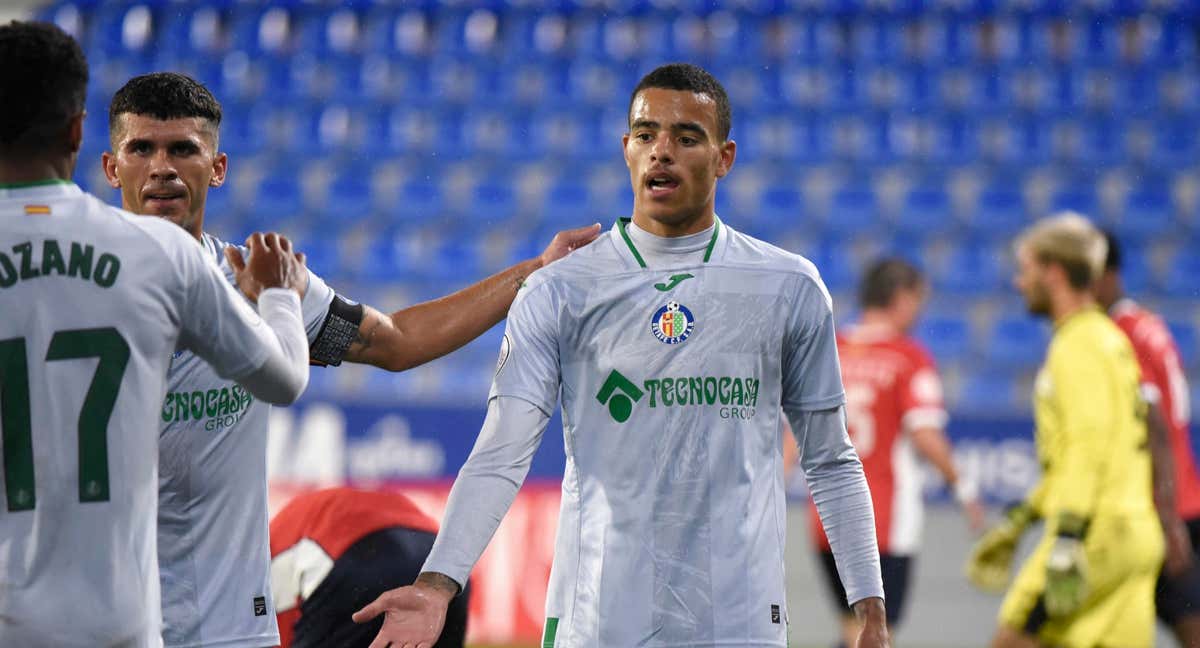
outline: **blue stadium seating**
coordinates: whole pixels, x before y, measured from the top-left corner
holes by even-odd
[[[1163,281],[1164,292],[1169,295],[1175,297],[1195,299],[1200,298],[1200,257],[1194,253],[1195,248],[1189,249],[1185,248],[1175,255]]]
[[[991,365],[999,367],[1018,368],[1036,366],[1043,358],[1049,337],[1048,329],[1045,324],[1026,317],[1015,317],[1007,316],[996,321],[986,348],[986,360]]]
[[[629,92],[643,72],[666,60],[689,60],[708,66],[725,83],[733,103],[738,159],[736,193],[724,182],[717,194],[718,211],[735,227],[807,249],[835,293],[850,291],[867,249],[900,251],[927,263],[934,288],[931,345],[938,357],[963,369],[962,407],[1028,407],[1016,384],[1040,359],[1046,331],[1000,306],[1012,295],[1006,258],[1013,235],[1045,211],[1072,208],[1115,230],[1126,246],[1125,283],[1136,297],[1166,304],[1185,344],[1195,345],[1195,327],[1186,305],[1200,298],[1200,220],[1190,199],[1200,147],[1200,77],[1194,4],[1115,0],[1091,3],[1003,1],[714,0],[607,0],[323,1],[295,0],[58,0],[38,12],[79,35],[93,68],[79,182],[110,197],[95,162],[107,143],[106,109],[113,92],[132,75],[162,69],[184,70],[205,82],[224,104],[221,147],[231,154],[231,185],[210,195],[213,223],[235,238],[282,221],[304,236],[311,261],[333,279],[372,285],[419,279],[430,296],[444,293],[491,267],[485,259],[536,254],[556,229],[628,214],[632,198],[617,151]],[[476,379],[466,363],[446,369],[432,385],[388,379],[392,392],[427,397],[449,382]],[[357,257],[343,259],[365,227],[378,239]],[[394,244],[402,231],[430,237],[420,251]],[[1009,314],[993,325],[965,314],[977,306]],[[327,186],[304,187],[301,172],[328,168]],[[492,228],[517,236],[510,249],[488,248]],[[907,193],[890,195],[886,178],[903,178]],[[1128,182],[1128,194],[1109,193],[1112,177]],[[372,175],[380,161],[396,167],[397,173]],[[981,373],[974,360],[997,366],[995,375]],[[543,185],[528,193],[527,178],[544,177]],[[969,178],[969,191],[950,179]],[[934,247],[948,253],[923,258]]]
[[[971,329],[969,321],[962,317],[950,315],[933,315],[924,317],[919,323],[917,335],[934,355],[939,364],[964,360],[972,350]]]
[[[1019,394],[1013,375],[985,370],[973,374],[966,381],[955,405],[958,410],[970,412],[977,416],[1010,416],[1015,411],[1027,411],[1029,407],[1027,394]]]

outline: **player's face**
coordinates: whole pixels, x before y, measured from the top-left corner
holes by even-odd
[[[1121,293],[1121,287],[1118,272],[1114,269],[1108,267],[1096,282],[1093,291],[1097,301],[1106,309],[1110,308],[1120,297]]]
[[[634,196],[634,214],[640,225],[658,234],[683,234],[691,224],[707,223],[703,218],[713,213],[717,179],[726,175],[734,162],[736,144],[732,141],[721,141],[718,135],[716,102],[708,95],[685,91],[651,88],[640,91],[632,103],[630,115],[630,132],[623,136],[624,157],[630,172]]]
[[[1014,284],[1024,297],[1029,312],[1035,315],[1049,315],[1051,308],[1049,293],[1045,285],[1045,265],[1037,261],[1032,252],[1024,245],[1017,247],[1017,273],[1014,279]]]
[[[126,113],[119,117],[120,122],[113,133],[113,151],[104,153],[103,162],[110,185],[121,189],[123,208],[137,214],[158,216],[174,222],[199,238],[203,222],[203,213],[208,188],[220,186],[224,182],[227,163],[226,155],[217,152],[214,127],[204,118],[184,118],[161,120],[148,116]]]
[[[894,308],[900,329],[907,332],[916,324],[928,296],[928,289],[922,285],[911,288],[902,288],[897,291],[894,298]]]

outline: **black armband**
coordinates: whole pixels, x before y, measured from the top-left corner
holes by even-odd
[[[313,364],[339,366],[352,343],[357,339],[359,327],[363,319],[364,309],[362,304],[350,302],[335,294],[320,330],[310,347],[310,359]]]

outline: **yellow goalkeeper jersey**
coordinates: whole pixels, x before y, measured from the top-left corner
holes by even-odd
[[[1062,513],[1068,512],[1090,519],[1100,516],[1153,513],[1151,456],[1148,450],[1144,403],[1138,393],[1140,371],[1132,347],[1120,329],[1097,308],[1089,308],[1072,315],[1057,325],[1044,362],[1035,382],[1034,395],[1037,451],[1044,470],[1042,479],[1029,501],[1051,523]]]

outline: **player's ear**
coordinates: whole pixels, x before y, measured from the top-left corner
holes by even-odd
[[[734,163],[736,156],[736,150],[737,146],[734,140],[728,139],[719,147],[719,157],[716,177],[721,178],[728,174]]]
[[[627,167],[632,168],[628,152],[628,142],[630,138],[630,133],[626,132],[622,137],[622,149],[623,157]]]
[[[102,167],[108,183],[111,187],[117,189],[121,188],[120,180],[117,174],[117,164],[115,154],[106,151],[101,154]]]
[[[80,151],[83,135],[83,121],[86,115],[86,111],[83,111],[70,119],[67,130],[68,144],[72,153]]]
[[[219,153],[214,157],[213,166],[213,174],[209,183],[210,187],[218,187],[222,186],[226,178],[228,159],[226,153]]]

